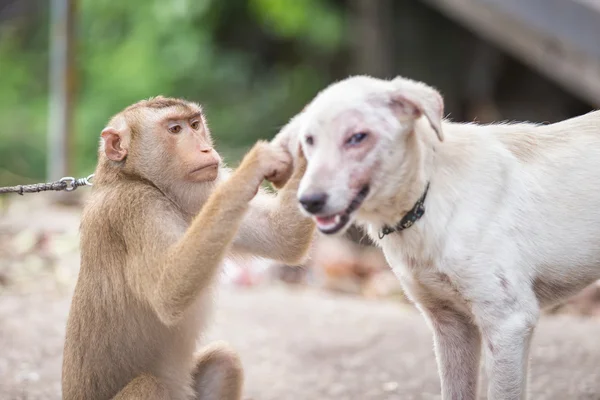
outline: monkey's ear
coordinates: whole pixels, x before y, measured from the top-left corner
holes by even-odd
[[[391,81],[392,87],[391,102],[395,111],[404,116],[410,116],[416,119],[423,115],[427,118],[432,128],[440,141],[444,140],[441,124],[443,116],[444,106],[443,99],[439,92],[426,84],[401,77],[398,77]]]
[[[127,150],[124,146],[121,133],[115,129],[111,127],[107,127],[102,131],[101,136],[104,142],[104,151],[106,155],[110,160],[115,161],[121,161],[125,158],[127,154]]]

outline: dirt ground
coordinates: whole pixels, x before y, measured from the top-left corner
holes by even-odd
[[[411,307],[396,302],[337,295],[307,287],[295,288],[273,283],[246,288],[224,285],[215,301],[216,307],[211,328],[204,341],[222,339],[229,342],[240,352],[246,371],[245,397],[252,400],[357,399],[440,399],[439,384],[432,347],[431,335],[422,318]],[[0,219],[0,236],[12,237],[24,227],[35,230],[48,229],[61,234],[62,240],[54,240],[53,251],[44,250],[47,258],[53,258],[52,267],[44,267],[38,258],[18,257],[0,245],[0,272],[10,273],[0,292],[0,400],[52,400],[60,398],[60,369],[64,330],[77,264],[77,253],[73,246],[77,228],[77,213],[70,210],[50,210],[32,205],[26,209],[12,207]],[[536,332],[532,350],[531,399],[600,399],[600,319],[561,315],[543,317]],[[22,234],[18,242],[26,249],[27,235]],[[8,267],[7,259],[15,260]]]

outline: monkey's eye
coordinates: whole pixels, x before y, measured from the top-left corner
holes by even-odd
[[[195,120],[193,121],[192,121],[191,125],[192,129],[197,130],[199,129],[200,125],[200,121],[196,120]]]
[[[356,145],[363,141],[368,135],[368,134],[364,132],[360,132],[351,136],[346,142],[346,144],[351,145]]]
[[[171,133],[176,134],[180,132],[181,132],[182,127],[179,125],[173,125],[168,128],[168,129]]]
[[[306,137],[305,141],[307,145],[312,146],[314,143],[314,139],[312,135],[310,135]]]

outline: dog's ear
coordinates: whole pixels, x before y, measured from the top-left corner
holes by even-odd
[[[295,167],[288,170],[288,174],[281,176],[278,182],[272,182],[275,188],[280,189],[288,182],[297,166],[301,165],[305,167],[306,161],[302,149],[300,137],[301,133],[301,120],[304,110],[304,108],[300,113],[293,117],[280,131],[271,141],[271,145],[281,149],[291,155]]]
[[[284,149],[295,158],[298,156],[298,149],[300,145],[300,138],[303,121],[303,117],[306,107],[302,111],[293,117],[279,132],[272,140],[271,144]]]
[[[444,136],[442,130],[441,123],[443,116],[444,103],[442,97],[438,91],[431,87],[421,82],[415,81],[401,77],[397,77],[390,82],[392,87],[391,96],[392,107],[400,114],[419,118],[422,114],[428,119],[439,140],[443,142]]]

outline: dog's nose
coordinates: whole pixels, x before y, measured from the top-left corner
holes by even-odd
[[[315,194],[311,194],[302,196],[299,201],[305,210],[311,213],[317,213],[321,211],[326,203],[328,196],[326,193],[317,193]]]

